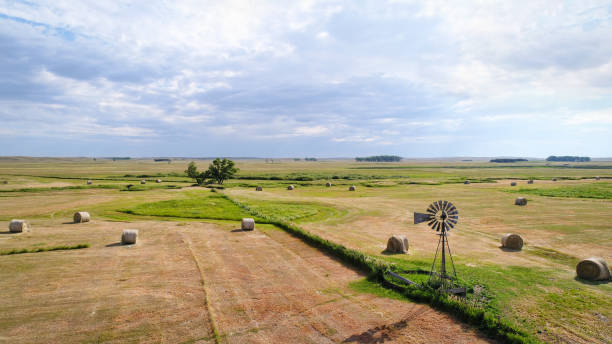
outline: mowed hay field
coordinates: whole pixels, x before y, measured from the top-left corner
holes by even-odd
[[[467,283],[481,289],[479,304],[544,342],[612,343],[612,283],[577,280],[574,270],[578,260],[597,255],[612,263],[612,162],[596,162],[546,165],[543,161],[508,164],[450,161],[413,161],[398,163],[358,163],[347,161],[238,160],[239,174],[214,193],[204,187],[196,187],[182,174],[190,160],[156,163],[151,160],[61,159],[2,158],[0,166],[0,252],[89,244],[87,248],[44,252],[0,255],[0,342],[22,343],[41,342],[205,342],[466,342],[489,341],[484,335],[447,314],[407,299],[365,279],[365,274],[310,246],[267,222],[270,217],[289,221],[314,234],[407,269],[430,268],[438,238],[425,224],[413,225],[412,212],[423,212],[432,201],[449,200],[458,207],[460,219],[449,238],[458,275]],[[410,243],[408,255],[385,255],[386,240],[394,234],[406,235]],[[500,236],[509,232],[520,234],[526,243],[521,252],[500,249]],[[19,234],[8,233],[8,222],[17,217],[31,222],[33,231]],[[119,246],[122,229],[139,229],[139,239],[135,246]],[[254,217],[257,223],[255,232],[238,232],[241,217]],[[89,211],[92,222],[71,225],[73,212]],[[527,206],[514,206],[515,197],[527,197]],[[195,161],[204,170],[210,161]]]

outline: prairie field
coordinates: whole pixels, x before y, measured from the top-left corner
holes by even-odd
[[[151,159],[112,160],[108,159],[0,158],[0,290],[0,342],[13,343],[287,343],[388,343],[461,343],[513,341],[495,335],[451,312],[385,287],[363,269],[283,229],[283,222],[332,244],[337,244],[400,270],[430,269],[439,237],[425,224],[413,224],[413,212],[424,212],[433,201],[448,200],[459,209],[459,223],[448,235],[458,278],[470,289],[467,302],[524,333],[523,342],[584,343],[612,343],[612,282],[590,282],[576,278],[576,264],[587,257],[600,257],[612,264],[612,162],[598,161],[566,164],[537,161],[498,164],[481,161],[437,160],[410,160],[397,163],[358,163],[351,160],[308,161],[251,159],[237,160],[238,174],[221,185],[195,186],[184,172],[191,158],[156,163]],[[409,253],[392,255],[385,252],[387,240],[396,233],[409,239]],[[502,250],[499,238],[507,232],[521,235],[526,245],[519,251]],[[11,219],[27,219],[33,228],[30,232],[10,233],[7,226]],[[119,244],[122,229],[139,229],[137,245]],[[254,217],[257,229],[249,233],[239,230],[241,218]],[[74,224],[71,217],[77,210],[91,213],[92,222]],[[516,206],[513,201],[519,196],[528,198],[527,206]],[[209,160],[194,160],[200,170],[208,167]]]

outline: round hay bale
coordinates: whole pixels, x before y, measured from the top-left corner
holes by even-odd
[[[162,180],[160,179],[156,179],[156,183],[162,183]]]
[[[256,189],[256,191],[263,191],[263,188],[261,186],[257,186]]]
[[[527,184],[528,183],[529,184],[533,184],[534,182],[534,180],[528,180]]]
[[[293,185],[289,185],[287,188],[287,190],[293,190],[294,188],[294,186]]]
[[[351,191],[356,191],[356,187],[353,185],[351,186],[350,186],[348,190]]]
[[[408,253],[409,245],[407,238],[404,236],[399,235],[395,235],[388,239],[386,251],[392,253]]]
[[[510,186],[511,184],[511,186],[515,186],[518,184],[515,182],[511,182]]]
[[[243,218],[241,222],[241,229],[244,231],[250,231],[254,230],[255,226],[255,222],[253,218]]]
[[[122,233],[121,240],[121,244],[125,245],[130,244],[135,244],[137,240],[138,234],[138,230],[134,229],[124,229]]]
[[[519,197],[515,199],[515,205],[523,206],[527,205],[527,199],[523,197]]]
[[[90,214],[87,212],[76,212],[73,217],[74,223],[90,222]]]
[[[594,257],[588,258],[581,261],[577,264],[576,269],[577,276],[582,279],[594,281],[597,280],[609,280],[611,276],[608,264],[607,264],[603,258]]]
[[[465,180],[464,183],[464,184],[468,185],[466,184],[470,184],[470,181],[469,180]]]
[[[9,231],[13,233],[27,232],[30,231],[30,227],[29,223],[25,220],[13,219],[9,224]]]
[[[596,180],[600,180],[600,177],[598,176],[595,177]],[[5,183],[6,185],[6,180]]]
[[[92,180],[88,180],[87,183],[87,185],[91,185],[92,184]]]
[[[145,180],[141,180],[140,183],[141,184],[146,184],[146,181]]]
[[[332,183],[330,182],[328,182],[324,185],[327,187],[331,187],[332,185]]]
[[[557,181],[557,178],[553,178],[552,181],[555,182]]]
[[[523,240],[520,235],[511,233],[509,233],[502,236],[501,241],[502,247],[514,250],[521,250],[523,246]]]

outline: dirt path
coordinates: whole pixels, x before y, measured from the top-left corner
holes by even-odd
[[[213,225],[203,225],[185,229],[198,259],[202,265],[215,322],[224,342],[235,343],[335,343],[339,342],[358,343],[408,342],[413,343],[475,343],[488,341],[479,337],[475,331],[426,306],[364,294],[355,293],[348,286],[348,282],[363,278],[360,274],[281,231],[273,230],[248,232],[221,230]]]

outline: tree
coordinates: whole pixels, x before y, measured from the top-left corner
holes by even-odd
[[[189,163],[188,167],[185,171],[188,177],[195,179],[198,185],[202,185],[207,177],[205,172],[199,173],[201,172],[198,172],[197,168],[194,162],[193,161]]]
[[[225,158],[223,159],[217,158],[210,164],[208,169],[205,173],[207,178],[210,178],[214,180],[219,184],[223,184],[223,181],[230,178],[240,170],[238,168],[234,167],[235,163],[231,160]]]

